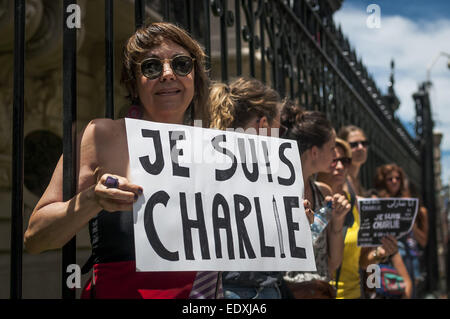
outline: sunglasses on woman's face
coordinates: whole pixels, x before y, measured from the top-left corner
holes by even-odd
[[[359,145],[360,144],[364,147],[365,147],[369,146],[370,142],[366,140],[364,141],[358,141],[349,143],[350,147],[353,148],[357,148]]]
[[[181,76],[187,76],[192,71],[194,64],[195,59],[189,56],[177,56],[172,59],[167,59],[151,58],[143,60],[140,64],[142,74],[149,79],[153,80],[161,76],[163,72],[164,67],[164,63],[169,62],[172,70],[176,75]]]
[[[389,182],[393,182],[394,180],[399,181],[400,181],[400,177],[392,177],[385,179]]]
[[[343,157],[339,158],[333,159],[333,166],[338,165],[336,164],[340,161],[345,168],[346,168],[351,164],[352,160],[351,158],[347,157]]]

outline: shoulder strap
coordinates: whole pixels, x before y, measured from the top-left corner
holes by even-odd
[[[353,207],[356,201],[356,194],[349,181],[348,180],[347,178],[346,181],[346,182],[349,194],[350,194],[351,205],[352,205],[351,209],[353,209]]]
[[[313,210],[318,209],[322,206],[325,199],[325,198],[321,191],[315,182],[311,180],[309,180],[313,198],[314,201],[313,206]]]
[[[341,270],[342,264],[341,262],[341,264],[337,270],[336,271],[335,286],[337,292],[338,286],[338,284]],[[343,232],[343,239],[345,243],[345,239],[347,231],[349,227],[349,226],[344,223]],[[352,215],[352,212],[348,212],[351,213]]]

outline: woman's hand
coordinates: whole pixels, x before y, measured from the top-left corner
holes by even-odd
[[[382,259],[386,258],[394,254],[398,251],[398,246],[397,241],[395,237],[391,235],[387,235],[389,236],[384,237],[380,240],[382,244],[382,246],[377,247],[376,252],[377,256]]]
[[[332,202],[332,209],[331,218],[332,222],[333,232],[338,232],[342,230],[346,214],[350,211],[351,205],[345,196],[337,193],[332,196],[326,196],[325,198],[326,202]]]
[[[103,209],[109,212],[122,211],[131,211],[134,203],[143,192],[142,187],[131,183],[124,177],[111,174],[103,174],[98,180],[94,190],[97,202]]]
[[[312,224],[314,221],[314,213],[311,208],[311,204],[308,199],[307,201],[306,198],[303,203],[304,205],[305,213],[307,217],[309,224]]]

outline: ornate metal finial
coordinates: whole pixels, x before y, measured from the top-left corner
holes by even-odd
[[[389,89],[389,93],[394,92],[394,90],[393,88],[395,83],[394,74],[395,63],[393,58],[391,61],[391,68],[390,81],[388,85]]]
[[[394,88],[395,80],[395,73],[394,68],[395,70],[395,64],[394,59],[391,59],[391,63],[390,64],[391,70],[388,85],[388,91],[387,95],[383,96],[386,103],[392,110],[394,112],[399,108],[400,102],[397,96],[396,95]]]

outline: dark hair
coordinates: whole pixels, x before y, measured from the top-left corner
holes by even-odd
[[[286,100],[283,106],[281,114],[281,124],[288,128],[283,138],[296,140],[301,154],[314,146],[321,147],[330,140],[332,136],[333,128],[330,122],[326,117],[324,113],[316,111],[305,111],[290,100]]]
[[[223,83],[214,83],[211,87],[209,99],[210,111],[210,127],[221,129],[244,127],[253,116],[266,116],[270,125],[278,113],[278,106],[281,101],[279,94],[273,89],[256,79],[239,77],[228,85]]]
[[[399,173],[400,177],[400,188],[397,194],[394,194],[393,197],[410,197],[410,193],[407,179],[406,175],[401,167],[395,164],[387,164],[377,167],[376,172],[374,179],[374,184],[379,193],[380,197],[391,197],[391,195],[389,194],[386,182],[386,178],[390,173],[395,171]]]
[[[362,129],[361,128],[354,125],[349,125],[341,127],[337,135],[340,138],[346,141],[348,140],[348,136],[349,136],[351,132],[357,131],[361,132],[365,137],[366,135]]]
[[[128,97],[132,103],[140,104],[139,98],[137,94],[136,79],[136,75],[139,71],[137,67],[140,62],[149,50],[159,45],[165,40],[170,40],[187,50],[192,57],[195,58],[194,65],[195,75],[194,79],[195,91],[191,106],[195,108],[195,117],[201,119],[207,128],[209,118],[207,110],[207,103],[209,91],[209,78],[206,72],[205,65],[206,55],[198,42],[191,37],[185,30],[171,23],[165,22],[157,22],[155,23],[148,23],[137,29],[133,35],[128,39],[124,47],[124,55],[121,82],[126,88],[129,94]]]

